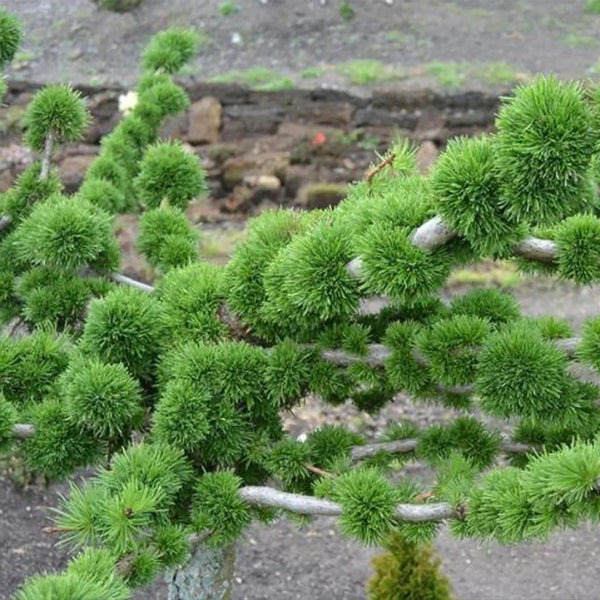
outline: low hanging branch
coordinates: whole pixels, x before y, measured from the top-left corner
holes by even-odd
[[[412,233],[411,240],[414,245],[425,251],[431,252],[456,238],[458,234],[447,227],[439,215],[424,223]],[[552,263],[558,258],[558,249],[555,241],[533,237],[529,237],[513,247],[513,253],[517,256],[533,261],[544,263]],[[363,315],[376,314],[392,304],[391,300],[385,296],[362,297],[359,310]],[[115,282],[133,287],[150,294],[154,291],[154,287],[119,273],[109,275]],[[362,259],[358,257],[347,263],[346,269],[349,274],[356,279],[361,279]]]
[[[155,288],[148,284],[138,281],[123,274],[117,273],[110,275],[110,278],[117,283],[133,287],[141,291],[148,293],[154,292]]]
[[[340,516],[343,512],[341,507],[338,503],[327,500],[282,491],[267,487],[255,486],[249,486],[240,488],[239,495],[244,501],[254,506],[267,507],[285,510],[301,515],[324,516]],[[462,514],[447,503],[443,502],[428,504],[399,504],[395,511],[397,518],[409,522],[427,522],[461,518]]]
[[[408,438],[394,441],[382,442],[378,442],[352,447],[350,455],[353,461],[358,461],[373,457],[380,453],[401,454],[408,453],[416,450],[420,440],[413,438]],[[503,452],[511,454],[525,454],[537,450],[537,447],[503,438],[501,442],[501,448]]]
[[[364,363],[370,366],[383,366],[388,359],[392,357],[394,350],[382,344],[369,344],[366,355],[355,354],[339,349],[328,349],[322,351],[321,356],[323,359],[341,366],[346,366],[357,363]],[[575,337],[553,340],[553,344],[571,358],[576,358],[577,354],[577,347],[581,342],[580,338]],[[423,366],[429,366],[429,360],[420,352],[414,350],[411,357],[419,364]]]
[[[412,233],[411,238],[412,243],[422,250],[431,252],[459,236],[453,231],[443,222],[442,218],[438,215],[427,221],[420,226]],[[555,261],[558,256],[558,249],[556,243],[551,240],[542,239],[530,236],[525,239],[513,247],[513,253],[517,256],[534,261],[548,263]]]
[[[416,450],[420,440],[413,438],[408,438],[399,440],[382,442],[375,442],[362,445],[353,446],[350,451],[350,457],[354,463],[375,456],[380,453],[399,454],[405,454]],[[514,454],[525,454],[537,450],[536,447],[507,439],[503,439],[501,443],[501,448],[503,452]],[[13,435],[15,439],[27,439],[35,436],[35,427],[31,424],[17,424],[13,426]],[[308,470],[320,476],[328,476],[332,474],[312,465],[305,465]]]

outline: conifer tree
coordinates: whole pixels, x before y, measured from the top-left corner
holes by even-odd
[[[191,31],[172,29],[155,36],[143,55],[136,108],[107,136],[78,193],[67,197],[50,159],[57,145],[79,139],[90,119],[83,97],[67,85],[48,86],[35,95],[28,110],[25,141],[39,158],[0,199],[0,316],[9,326],[0,341],[0,449],[20,452],[30,468],[52,479],[67,479],[80,467],[97,466],[96,476],[81,485],[72,485],[57,514],[56,525],[74,555],[64,572],[34,576],[15,595],[16,600],[62,598],[121,600],[166,571],[172,599],[226,598],[230,591],[234,545],[254,519],[270,521],[282,514],[338,516],[341,531],[365,544],[379,544],[396,533],[409,543],[431,541],[442,521],[449,521],[454,535],[512,543],[548,537],[554,530],[600,520],[600,414],[597,384],[580,380],[570,366],[576,361],[600,369],[600,317],[589,320],[578,337],[558,318],[524,318],[512,297],[485,288],[442,302],[437,295],[455,267],[487,258],[514,260],[520,267],[586,285],[600,280],[597,172],[600,131],[598,91],[540,76],[503,101],[494,135],[451,141],[429,177],[416,174],[411,145],[398,143],[337,208],[312,212],[270,211],[250,221],[247,238],[224,268],[208,264],[198,256],[198,234],[183,212],[191,199],[201,196],[206,185],[199,161],[174,142],[157,138],[162,120],[186,107],[188,97],[172,78],[194,54],[197,39]],[[377,412],[399,392],[461,410],[462,416],[446,425],[393,424],[382,440],[369,440],[340,425],[325,425],[298,442],[283,429],[282,416],[311,392],[332,405],[349,401],[365,412]],[[114,238],[113,217],[122,211],[140,211],[139,249],[158,273],[154,287],[119,274],[119,248]],[[389,466],[397,458],[422,460],[437,468],[436,482],[427,490],[406,478],[392,483]],[[6,65],[18,46],[21,31],[13,16],[0,12],[0,61]],[[481,413],[510,421],[513,433],[508,438],[473,416]]]

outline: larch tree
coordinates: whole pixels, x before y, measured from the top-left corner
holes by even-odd
[[[171,600],[225,599],[231,591],[235,544],[253,520],[272,521],[281,515],[337,517],[341,531],[365,544],[378,544],[396,534],[409,544],[431,540],[444,521],[456,536],[515,543],[549,536],[554,530],[600,519],[600,414],[598,385],[582,378],[577,362],[600,369],[600,318],[590,320],[576,338],[568,324],[554,317],[526,318],[510,296],[484,288],[442,302],[438,293],[455,267],[488,258],[513,260],[522,268],[586,285],[600,280],[600,228],[597,180],[600,143],[600,97],[597,91],[541,75],[503,101],[494,135],[451,140],[429,177],[416,174],[412,147],[398,142],[335,209],[306,212],[287,210],[270,211],[250,220],[247,237],[224,268],[203,262],[198,255],[198,234],[183,212],[189,202],[205,193],[205,175],[197,158],[177,142],[158,139],[162,120],[185,108],[188,98],[172,78],[195,53],[197,39],[191,31],[171,29],[157,35],[143,53],[136,105],[104,140],[79,192],[66,196],[50,158],[58,145],[79,139],[90,120],[84,99],[68,85],[51,85],[37,92],[28,109],[25,141],[39,157],[0,199],[0,295],[5,334],[0,340],[0,450],[20,453],[29,468],[53,480],[68,479],[81,467],[97,466],[96,476],[71,487],[56,514],[54,529],[74,551],[65,572],[35,575],[16,592],[16,600],[64,599],[123,600],[161,574],[166,574]],[[284,431],[281,417],[312,393],[333,406],[349,401],[365,412],[376,413],[402,390],[418,401],[438,402],[463,412],[453,423],[422,428],[408,421],[391,425],[380,440],[369,440],[340,425],[324,425],[299,442]],[[112,225],[116,213],[140,211],[138,248],[158,275],[153,287],[119,273],[120,253]],[[390,479],[390,464],[399,459],[425,461],[436,468],[436,481],[425,490],[408,478]],[[18,47],[21,32],[15,19],[0,12],[0,62],[7,65]],[[505,437],[476,415],[506,419],[512,435]]]

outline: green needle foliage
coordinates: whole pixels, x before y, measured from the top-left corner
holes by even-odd
[[[501,189],[500,180],[494,167],[496,152],[494,139],[488,136],[479,138],[456,138],[450,141],[447,148],[436,165],[432,178],[432,188],[436,198],[438,212],[449,226],[465,237],[476,252],[483,255],[492,255],[501,253],[517,239],[516,220],[508,218],[501,200]]]
[[[146,212],[140,220],[140,229],[137,241],[138,248],[145,256],[151,265],[164,271],[168,271],[172,267],[185,265],[198,256],[197,246],[199,235],[179,209],[167,207],[162,207]],[[170,252],[174,247],[179,250],[174,257]]]
[[[183,29],[172,28],[156,35],[146,49],[143,56],[143,68],[149,71],[162,71],[169,74],[177,73],[195,54],[200,40],[198,35],[192,31]]]
[[[200,478],[196,486],[192,507],[192,523],[195,530],[201,532],[207,530],[216,532],[208,538],[211,545],[221,545],[235,540],[250,522],[251,518],[249,508],[240,498],[237,493],[242,481],[234,475],[226,471],[213,473],[207,473]]]
[[[496,328],[504,324],[512,322],[520,317],[520,310],[516,301],[509,295],[501,292],[493,288],[477,289],[452,299],[451,308],[452,315],[466,315],[474,317],[478,317],[487,321],[491,327]]]
[[[192,31],[172,29],[153,38],[143,56],[136,105],[104,139],[77,195],[66,195],[48,160],[53,144],[77,140],[89,122],[83,98],[67,86],[50,86],[37,93],[28,109],[27,144],[41,156],[0,199],[0,317],[5,328],[0,340],[0,451],[22,455],[28,468],[52,479],[67,479],[84,466],[98,469],[83,487],[72,486],[55,519],[75,555],[63,573],[32,577],[15,597],[122,600],[167,569],[186,569],[187,556],[235,543],[255,518],[268,522],[284,513],[303,520],[323,511],[339,515],[342,532],[367,545],[386,543],[395,555],[379,562],[379,581],[371,587],[372,598],[447,598],[449,593],[420,545],[436,536],[441,513],[455,535],[513,543],[542,538],[557,529],[600,520],[599,386],[578,380],[570,361],[582,361],[600,370],[600,320],[591,318],[577,341],[569,324],[553,316],[524,317],[513,297],[493,289],[477,289],[442,302],[440,292],[453,268],[485,258],[518,259],[519,266],[586,285],[600,282],[598,203],[595,182],[600,144],[598,93],[542,76],[502,101],[495,135],[450,141],[430,176],[416,175],[414,147],[398,141],[337,208],[316,211],[272,210],[250,220],[247,237],[224,268],[199,261],[199,233],[184,212],[190,201],[203,195],[207,180],[198,160],[178,143],[157,139],[164,119],[187,107],[190,98],[172,78],[195,53],[198,38]],[[359,412],[377,413],[401,392],[406,400],[437,402],[461,413],[443,424],[390,423],[381,445],[340,424],[327,424],[295,440],[286,429],[286,415],[311,394],[336,407],[350,401]],[[113,227],[115,213],[140,212],[136,245],[156,274],[152,288],[119,275],[120,252]],[[393,469],[417,458],[439,472],[432,490],[389,476]],[[15,20],[0,11],[0,62],[11,59],[21,37]],[[506,418],[512,440],[503,440],[489,417]],[[408,511],[431,513],[426,521],[405,519]]]
[[[566,219],[557,225],[554,236],[559,249],[558,272],[560,276],[574,281],[579,284],[586,285],[597,281],[600,277],[600,221],[592,215],[577,215]]]
[[[36,429],[36,435],[24,442],[23,447],[24,456],[30,468],[43,474],[51,479],[61,479],[71,474],[77,467],[95,464],[100,455],[100,447],[97,440],[93,436],[71,420],[63,403],[56,399],[49,398],[30,409],[27,415]]]
[[[338,499],[344,510],[339,524],[346,535],[357,538],[363,543],[369,545],[379,544],[393,528],[395,520],[395,507],[398,501],[397,495],[391,485],[380,472],[372,468],[362,468],[343,475],[336,480],[333,490],[333,497]]]
[[[4,207],[5,212],[13,219],[17,222],[29,215],[34,207],[42,201],[52,196],[59,195],[62,191],[62,184],[56,171],[51,171],[46,179],[40,179],[40,167],[39,163],[34,163],[23,172],[17,179],[14,185],[5,198]]]
[[[20,23],[17,17],[9,13],[3,9],[0,9],[0,68],[3,68],[12,61],[20,45],[22,36]]]
[[[28,108],[26,116],[27,130],[25,138],[26,143],[33,149],[40,152],[44,149],[45,140],[51,135],[57,142],[71,142],[80,139],[89,123],[90,117],[85,102],[80,93],[74,90],[68,85],[52,85],[44,88],[37,93]]]
[[[201,194],[205,188],[204,175],[197,157],[186,151],[180,143],[163,143],[150,147],[147,151],[141,163],[139,174],[135,182],[141,199],[148,208],[156,208],[163,203],[183,210],[191,200]]]
[[[18,415],[16,408],[2,396],[0,396],[0,451],[5,452],[11,448],[13,440],[13,426],[17,423]]]
[[[451,385],[471,383],[475,377],[479,360],[479,349],[487,337],[489,329],[486,321],[482,318],[465,315],[458,315],[448,319],[443,319],[436,322],[433,326],[422,333],[417,343],[419,350],[426,356],[430,363],[431,375],[437,380]]]
[[[491,336],[481,352],[477,384],[483,407],[492,414],[504,417],[516,415],[550,419],[556,418],[568,408],[569,399],[566,393],[568,383],[566,355],[550,342],[544,340],[536,331],[519,324]]]
[[[15,248],[21,261],[38,266],[48,266],[70,270],[92,265],[107,251],[113,242],[112,229],[112,219],[110,215],[77,197],[56,196],[52,196],[36,206],[27,220],[22,223],[15,233]]]
[[[142,292],[129,288],[119,288],[111,292],[101,299],[94,301],[90,306],[86,323],[81,339],[80,348],[86,355],[93,356],[108,363],[122,363],[134,377],[150,376],[162,345],[164,330],[161,317],[162,313],[161,307],[157,300]]]
[[[497,167],[501,175],[503,202],[506,206],[507,214],[514,218],[536,225],[547,225],[560,219],[590,208],[584,189],[591,158],[596,146],[598,133],[592,130],[590,108],[585,103],[582,90],[577,84],[559,82],[555,77],[540,77],[532,83],[518,88],[512,101],[501,108],[497,121],[498,133]]]
[[[105,364],[97,360],[92,360],[81,366],[74,363],[72,370],[68,370],[65,375],[65,385],[63,390],[66,409],[71,419],[84,429],[88,430],[98,439],[108,441],[125,435],[140,421],[142,394],[139,385],[121,364],[115,365]]]

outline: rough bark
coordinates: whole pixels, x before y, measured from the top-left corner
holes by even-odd
[[[167,573],[165,579],[168,585],[168,600],[227,600],[231,597],[235,564],[235,544],[219,548],[212,547],[203,542],[195,546],[187,563],[180,567]]]

